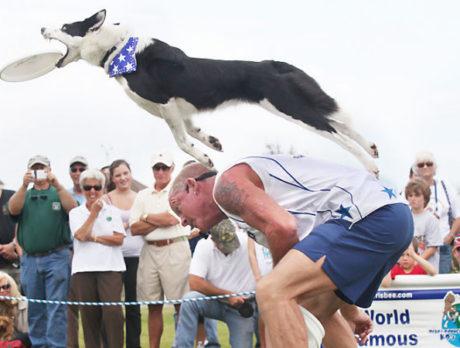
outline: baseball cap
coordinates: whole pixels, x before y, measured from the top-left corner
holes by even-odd
[[[151,163],[151,167],[153,167],[158,163],[162,163],[169,167],[170,167],[175,164],[174,163],[173,157],[171,153],[167,150],[161,150],[157,152],[155,152],[152,156]]]
[[[214,241],[219,247],[219,248],[223,253],[228,254],[239,248],[240,244],[238,237],[235,231],[236,229],[234,224],[228,219],[224,219],[210,229],[210,233]]]
[[[454,249],[456,249],[460,247],[460,235],[457,235],[454,240]]]
[[[74,156],[70,161],[69,167],[76,163],[80,163],[85,166],[87,167],[88,166],[88,162],[85,157],[81,156]]]
[[[50,161],[46,156],[40,155],[36,155],[29,159],[28,164],[28,168],[31,168],[33,165],[38,164],[42,164],[49,167],[50,165]]]

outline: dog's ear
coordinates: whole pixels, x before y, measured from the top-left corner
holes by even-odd
[[[89,31],[94,31],[98,30],[101,27],[105,20],[106,16],[106,11],[107,10],[103,9],[87,19],[90,23]]]

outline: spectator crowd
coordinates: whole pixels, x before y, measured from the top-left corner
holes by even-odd
[[[169,205],[168,197],[176,164],[171,153],[165,149],[154,153],[150,164],[154,180],[153,187],[143,187],[133,180],[129,163],[118,159],[100,170],[91,168],[86,158],[78,155],[69,161],[69,171],[72,187],[66,190],[53,172],[50,159],[39,154],[29,159],[22,184],[17,191],[6,190],[0,180],[0,295],[60,301],[107,302],[157,301],[229,294],[255,290],[257,282],[271,270],[272,260],[269,250],[256,243],[227,220],[218,224],[209,238],[196,229],[184,227]],[[447,181],[436,176],[437,163],[432,153],[420,151],[411,166],[410,177],[403,193],[410,205],[414,222],[414,241],[381,284],[387,287],[398,274],[425,274],[450,273],[455,271],[460,257],[460,204],[455,190]],[[81,317],[85,347],[140,347],[141,323],[140,305],[125,306],[125,319],[121,306],[69,306],[58,304],[2,300],[0,308],[4,316],[11,316],[11,333],[0,337],[0,341],[19,341],[24,347],[78,347],[78,322]],[[249,296],[236,296],[220,301],[192,301],[174,305],[176,329],[174,347],[219,347],[216,320],[225,322],[229,330],[229,339],[232,347],[252,347],[254,334],[257,346],[266,347],[263,325],[255,299]],[[163,305],[148,305],[148,334],[150,347],[159,347],[163,330]]]

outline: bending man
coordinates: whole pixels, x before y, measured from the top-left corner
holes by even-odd
[[[302,316],[309,318],[307,324],[311,336],[320,336],[322,328],[315,331],[316,321],[304,308],[308,309],[323,325],[327,333],[332,331],[336,334],[326,335],[324,342],[325,346],[356,347],[354,335],[337,311],[339,309],[363,340],[370,331],[372,325],[369,318],[354,306],[369,307],[382,280],[411,242],[413,234],[413,221],[407,204],[390,188],[385,186],[369,173],[305,157],[277,155],[273,156],[251,156],[231,165],[218,175],[199,164],[192,164],[184,168],[173,183],[169,197],[170,205],[180,218],[183,225],[192,225],[205,232],[224,219],[229,218],[235,222],[260,244],[270,248],[275,266],[274,271],[257,284],[257,298],[273,347],[308,346],[308,334]],[[322,337],[313,337],[309,348],[314,346],[312,342],[320,342]]]

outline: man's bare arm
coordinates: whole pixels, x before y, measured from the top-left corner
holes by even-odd
[[[189,279],[190,290],[197,291],[207,296],[211,296],[228,295],[233,292],[222,289],[216,287],[202,278],[198,276],[190,274]],[[233,306],[238,304],[243,303],[245,298],[241,296],[228,297],[228,303]]]
[[[296,222],[294,216],[280,206],[268,195],[264,191],[263,186],[259,178],[251,168],[245,164],[240,164],[231,168],[222,174],[219,180],[216,184],[215,195],[217,202],[225,209],[231,213],[239,216],[249,225],[259,230],[266,236],[273,259],[275,265],[298,241]]]

